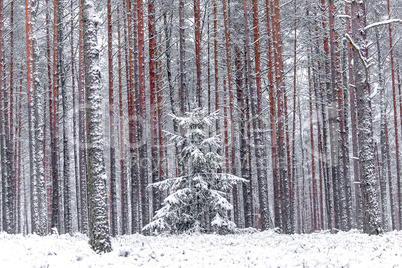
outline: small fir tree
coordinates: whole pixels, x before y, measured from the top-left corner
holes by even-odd
[[[182,117],[172,116],[178,123],[182,129],[181,135],[168,133],[172,142],[181,149],[181,161],[183,161],[183,175],[179,177],[170,179],[149,185],[170,193],[164,201],[163,207],[157,211],[153,221],[144,227],[144,230],[173,233],[212,232],[227,233],[233,231],[235,224],[229,220],[227,212],[233,208],[226,198],[227,194],[235,184],[247,181],[246,180],[227,173],[220,173],[222,157],[217,152],[221,144],[220,135],[209,136],[208,128],[217,117],[218,113],[207,114],[205,110],[197,108]]]

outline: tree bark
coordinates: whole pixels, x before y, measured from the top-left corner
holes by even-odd
[[[83,29],[83,18],[82,20],[83,12],[83,6],[81,1],[79,1],[79,66],[78,87],[79,95],[78,93],[79,103],[79,148],[79,158],[80,190],[80,194],[81,198],[80,202],[81,206],[81,233],[87,234],[89,229],[88,208],[89,205],[88,200],[88,191],[87,154],[86,141],[87,143],[86,132],[86,112],[85,108],[86,104],[85,97],[86,94],[85,83],[84,50]]]
[[[259,102],[261,98],[258,99],[258,95],[254,88],[254,78],[252,75],[250,41],[248,22],[248,12],[247,1],[245,0],[243,2],[244,19],[245,39],[246,58],[248,79],[248,87],[250,96],[251,116],[252,116],[251,120],[254,133],[253,132],[253,137],[256,161],[256,169],[258,186],[260,211],[261,215],[261,229],[265,230],[271,227],[268,198],[268,193],[266,173],[263,169],[265,153],[265,146],[261,131],[261,119],[258,112]]]
[[[391,23],[389,23],[388,26],[389,40],[390,54],[391,76],[392,88],[394,120],[395,142],[396,166],[396,172],[397,186],[396,193],[397,191],[396,201],[398,205],[399,210],[398,229],[400,230],[402,227],[402,200],[401,181],[400,183],[401,177],[400,156],[399,149],[400,145],[399,144],[399,139],[400,137],[398,127],[398,120],[397,99],[397,95],[395,71],[393,42],[392,29]],[[388,16],[390,19],[390,2],[391,1],[387,0],[387,6]]]
[[[107,18],[108,40],[108,76],[109,98],[109,135],[110,139],[109,142],[110,164],[110,201],[111,235],[116,236],[118,232],[117,205],[117,185],[115,155],[115,136],[114,129],[115,131],[114,114],[114,100],[113,77],[113,54],[112,15],[112,7],[111,0],[107,0]]]
[[[363,232],[370,234],[377,234],[381,232],[380,211],[376,181],[376,175],[374,159],[374,150],[372,126],[372,115],[368,77],[367,56],[366,32],[361,30],[365,28],[366,22],[364,3],[356,0],[352,0],[351,4],[352,14],[351,12],[352,24],[352,39],[355,45],[353,52],[354,74],[356,90],[358,123],[360,173],[362,194],[363,214]]]
[[[104,142],[102,126],[102,120],[101,76],[99,62],[99,51],[97,35],[98,27],[98,19],[95,11],[93,2],[90,0],[81,0],[83,11],[82,21],[83,23],[84,56],[87,106],[86,110],[87,118],[87,133],[89,193],[89,230],[90,244],[94,251],[98,253],[110,252],[112,249],[109,234],[108,217],[107,212],[106,175],[104,159]]]
[[[197,80],[197,84],[196,88],[197,102],[199,107],[202,107],[202,96],[201,77],[202,73],[201,72],[201,25],[200,12],[201,14],[200,7],[200,0],[194,0],[194,10],[195,32],[195,54],[196,66]]]
[[[149,72],[150,94],[150,114],[151,146],[151,158],[152,182],[155,183],[159,181],[158,151],[158,127],[157,129],[158,116],[157,95],[159,92],[157,77],[157,64],[156,60],[157,55],[156,46],[157,46],[156,41],[157,36],[156,29],[155,11],[154,0],[148,1],[148,22],[149,54]],[[157,210],[159,210],[161,206],[160,200],[160,191],[153,187],[152,198],[152,207],[153,207],[151,215],[153,216]]]

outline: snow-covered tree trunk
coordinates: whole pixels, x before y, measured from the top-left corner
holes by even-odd
[[[5,49],[4,44],[3,29],[4,25],[3,14],[3,1],[0,1],[0,103],[0,125],[1,123],[0,131],[1,139],[0,137],[1,165],[2,187],[2,203],[3,215],[2,221],[4,230],[10,233],[15,233],[14,208],[14,189],[12,169],[12,158],[10,136],[10,131],[14,131],[9,128],[9,124],[8,89],[6,89],[5,59],[4,56]]]
[[[131,197],[131,232],[134,233],[138,231],[138,223],[139,225],[138,216],[138,180],[137,176],[138,170],[137,159],[136,155],[138,154],[137,143],[134,102],[134,83],[137,81],[134,74],[134,62],[133,51],[134,47],[133,40],[134,42],[133,26],[132,28],[134,12],[130,1],[124,1],[125,5],[124,28],[125,41],[126,71],[128,111],[129,128],[130,160]]]
[[[188,100],[188,94],[186,80],[186,75],[185,64],[186,60],[185,47],[185,16],[184,14],[185,0],[180,0],[179,5],[179,29],[180,27],[179,36],[179,46],[180,48],[179,55],[180,83],[179,81],[180,91],[180,109],[181,115],[184,115],[187,110]]]
[[[119,86],[119,123],[120,151],[120,172],[121,194],[121,210],[122,234],[127,234],[129,233],[128,202],[128,188],[125,171],[126,171],[125,159],[124,146],[124,128],[123,124],[124,120],[123,109],[123,96],[122,69],[121,36],[120,23],[121,19],[120,14],[120,9],[118,6],[117,11],[118,21],[117,25],[118,39],[118,68],[119,72],[118,76]]]
[[[63,213],[61,204],[62,198],[59,164],[60,159],[59,148],[59,109],[58,107],[59,91],[61,84],[60,62],[59,59],[60,55],[59,50],[61,47],[59,46],[60,40],[59,28],[61,19],[61,15],[59,13],[59,7],[60,3],[56,0],[54,1],[53,18],[54,20],[53,27],[53,93],[52,98],[50,98],[50,107],[52,115],[50,117],[52,121],[50,133],[51,137],[51,158],[52,168],[51,166],[52,174],[52,205],[51,228],[57,228],[60,233],[63,233],[64,226],[62,218]]]
[[[76,218],[78,230],[81,230],[81,221],[80,214],[81,216],[80,195],[80,187],[78,163],[77,137],[77,132],[78,128],[77,123],[77,114],[76,95],[77,97],[76,90],[76,79],[75,75],[76,61],[74,56],[75,50],[74,49],[75,45],[74,40],[75,27],[74,16],[74,0],[70,0],[70,38],[71,72],[71,82],[72,100],[73,118],[72,116],[73,126],[73,144],[74,166],[74,176],[76,195],[75,194],[76,204],[76,211],[77,215]]]
[[[196,89],[196,96],[198,107],[202,107],[203,103],[202,102],[202,93],[201,78],[202,80],[201,74],[202,76],[201,69],[201,60],[202,62],[201,55],[201,19],[200,0],[194,0],[194,7],[195,35],[195,47],[196,69],[197,82]]]
[[[274,62],[275,62],[274,66],[276,79],[277,99],[277,128],[278,134],[277,139],[279,180],[280,202],[281,202],[280,207],[281,227],[284,233],[288,233],[291,232],[291,219],[290,210],[291,206],[290,199],[290,191],[289,172],[292,172],[289,168],[290,164],[287,160],[286,156],[288,144],[287,122],[286,91],[283,78],[284,74],[282,55],[282,40],[280,31],[281,27],[280,16],[280,7],[279,0],[273,0],[271,7],[271,13],[273,17],[272,26],[273,36]]]
[[[99,48],[97,35],[99,19],[95,11],[94,5],[91,0],[81,0],[83,9],[83,16],[84,54],[87,110],[87,136],[89,188],[89,222],[90,244],[97,253],[107,252],[111,252],[111,244],[109,234],[108,216],[107,212],[106,175],[104,158],[104,148],[102,108],[101,85],[101,72],[99,64]]]
[[[371,234],[378,234],[381,230],[380,209],[379,204],[375,165],[373,136],[372,123],[372,113],[368,73],[366,34],[364,29],[366,25],[365,9],[363,1],[352,0],[352,36],[351,41],[353,45],[353,52],[354,74],[356,91],[357,103],[359,149],[360,175],[360,183],[362,194],[363,216],[363,232]]]
[[[38,38],[33,30],[32,44],[33,48],[33,76],[34,84],[33,82],[34,112],[33,110],[34,120],[34,153],[35,157],[34,161],[36,181],[37,202],[38,224],[36,232],[41,235],[45,235],[47,231],[46,199],[45,186],[43,162],[43,146],[44,138],[43,130],[42,103],[41,98],[43,91],[40,82],[39,55]],[[39,6],[39,1],[31,1],[32,11],[32,21],[33,25],[36,25],[36,19]]]
[[[260,100],[258,100],[258,93],[254,87],[254,84],[253,84],[255,77],[252,76],[250,48],[250,36],[248,26],[248,14],[247,1],[243,1],[245,38],[246,60],[247,64],[248,78],[247,76],[250,97],[252,128],[253,126],[254,136],[253,134],[254,141],[256,161],[257,177],[259,193],[259,197],[261,216],[261,226],[262,230],[266,230],[271,226],[268,199],[268,193],[266,173],[264,167],[263,169],[264,164],[263,164],[265,153],[265,146],[261,131],[261,120],[258,113],[258,109],[260,106]]]
[[[272,173],[273,178],[274,204],[274,225],[279,227],[281,219],[279,192],[279,183],[278,166],[277,143],[277,121],[276,96],[276,91],[274,87],[275,81],[274,76],[275,78],[273,55],[273,29],[274,26],[273,21],[273,2],[274,1],[270,0],[265,2],[265,11],[267,15],[266,22],[266,33],[268,37],[267,46],[267,59],[268,83],[269,105],[269,119],[270,129],[271,151]]]
[[[159,174],[158,157],[160,157],[158,153],[158,130],[157,126],[158,116],[157,95],[160,89],[158,86],[157,63],[157,47],[156,43],[157,41],[155,5],[154,0],[148,2],[148,24],[149,52],[149,56],[150,60],[149,65],[149,73],[150,95],[150,108],[151,144],[151,166],[152,182],[154,183],[159,181]],[[160,209],[160,193],[157,189],[153,189],[152,196],[152,207],[153,207],[151,215],[154,215],[155,212]]]
[[[108,46],[108,76],[109,98],[109,135],[110,171],[110,200],[111,232],[113,236],[116,236],[118,231],[117,206],[117,184],[115,150],[115,141],[114,104],[113,74],[113,50],[112,17],[112,7],[111,0],[107,0],[107,12]]]
[[[379,81],[380,93],[380,123],[381,125],[380,136],[381,172],[380,180],[381,198],[382,220],[382,225],[385,231],[389,230],[388,213],[388,201],[387,184],[388,180],[387,163],[387,158],[385,133],[387,121],[386,115],[385,92],[384,78],[382,61],[382,56],[380,42],[380,35],[378,27],[375,27],[375,31],[377,52],[378,76]],[[380,17],[377,7],[375,11],[376,15],[376,19],[379,21]],[[393,230],[393,221],[391,221],[391,230]],[[391,201],[391,208],[393,208],[393,205]],[[391,218],[394,218],[392,214],[391,212]],[[392,201],[392,193],[390,197]],[[390,184],[390,188],[392,188]]]
[[[235,81],[237,92],[237,105],[239,113],[242,116],[238,118],[239,123],[239,132],[238,130],[240,149],[239,147],[240,167],[240,173],[241,177],[251,179],[249,176],[248,161],[248,157],[249,153],[247,145],[246,116],[246,98],[247,98],[243,83],[243,77],[244,67],[242,63],[243,62],[239,46],[235,46]],[[250,190],[250,182],[242,184],[243,202],[243,208],[244,214],[242,217],[244,221],[244,225],[246,228],[254,226],[253,225],[252,198]]]
[[[137,53],[138,75],[138,89],[135,96],[137,123],[136,127],[137,129],[139,160],[139,178],[141,202],[141,228],[149,223],[149,194],[147,189],[148,183],[148,154],[146,134],[146,105],[145,101],[146,97],[145,86],[145,64],[144,27],[143,8],[142,1],[138,1],[134,6],[135,15],[134,19],[137,32],[138,44],[138,50],[134,49]],[[136,44],[135,42],[134,47],[135,49]]]
[[[394,48],[391,23],[388,24],[389,41],[390,53],[389,51],[391,70],[391,78],[393,101],[393,111],[394,113],[393,117],[394,121],[395,141],[396,172],[397,185],[396,194],[397,192],[396,199],[399,210],[398,212],[399,216],[398,223],[399,221],[399,230],[402,226],[402,201],[401,178],[401,172],[400,153],[399,148],[400,150],[400,139],[398,127],[398,120],[397,99],[395,69]],[[390,19],[391,13],[390,0],[387,0],[387,6],[388,16]]]
[[[81,232],[87,235],[88,231],[88,182],[87,163],[86,132],[85,103],[86,105],[85,96],[85,74],[84,61],[83,26],[83,18],[82,20],[83,12],[83,6],[80,0],[79,3],[79,64],[78,87],[79,111],[78,115],[79,127],[79,166],[80,188],[80,209],[81,215],[78,216],[81,218]]]
[[[28,108],[28,124],[29,146],[29,161],[30,187],[31,203],[30,201],[31,217],[31,231],[36,233],[39,223],[37,205],[36,178],[35,174],[34,157],[34,152],[35,148],[34,146],[33,113],[34,109],[33,92],[34,88],[33,67],[33,51],[34,53],[33,44],[32,15],[32,8],[30,0],[25,1],[26,28],[27,68],[27,86]]]
[[[59,24],[58,29],[58,42],[57,46],[58,56],[57,58],[58,62],[58,67],[57,71],[59,74],[58,89],[61,93],[63,126],[62,134],[63,146],[63,203],[64,207],[63,212],[63,230],[59,230],[68,233],[72,233],[72,212],[70,176],[70,156],[68,122],[69,97],[67,93],[68,89],[65,84],[66,78],[64,47],[64,27],[64,10],[65,0],[58,0],[57,19]]]

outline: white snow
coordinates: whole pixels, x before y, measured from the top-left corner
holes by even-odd
[[[88,240],[85,236],[78,234],[73,236],[65,235],[55,235],[42,237],[35,235],[23,236],[0,233],[0,267],[132,267],[255,267],[393,267],[402,266],[402,232],[392,232],[377,236],[370,236],[354,231],[335,234],[321,233],[298,235],[283,235],[270,231],[222,236],[216,235],[200,235],[160,236],[147,237],[140,235],[121,236],[112,239],[113,251],[107,254],[99,255],[93,252],[88,245]]]
[[[390,19],[388,20],[382,21],[374,23],[369,25],[364,28],[366,31],[371,28],[372,28],[383,25],[393,23],[402,23],[402,20],[400,19]]]

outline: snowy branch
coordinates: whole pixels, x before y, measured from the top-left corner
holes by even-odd
[[[360,49],[360,48],[353,40],[350,36],[349,34],[345,34],[345,36],[349,41],[354,49],[358,52],[359,56],[359,57],[361,60],[365,68],[366,72],[367,73],[368,73],[368,69],[369,67],[367,63],[367,58],[362,55]]]
[[[402,20],[400,19],[389,19],[391,20],[387,20],[379,22],[374,23],[369,25],[364,28],[365,32],[366,31],[372,28],[383,25],[393,23],[398,23],[402,24]]]

